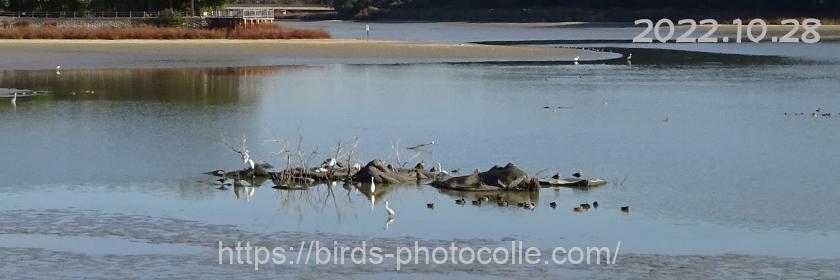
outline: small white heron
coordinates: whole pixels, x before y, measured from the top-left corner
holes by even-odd
[[[15,92],[13,98],[11,99],[11,103],[12,105],[16,105],[17,96],[17,92]]]
[[[60,71],[61,67],[62,66],[58,65],[56,67],[56,71]]]
[[[247,149],[246,148],[242,154],[243,164],[246,168],[249,167],[252,169],[256,168],[255,167],[255,165]]]
[[[322,167],[329,169],[333,168],[336,164],[337,163],[335,158],[329,158],[322,163],[321,166]]]
[[[576,62],[580,60],[580,56],[576,56],[574,59],[575,62],[576,60]]]
[[[627,59],[628,61],[632,59],[632,53],[629,53],[629,56],[628,54]]]
[[[438,173],[446,174],[449,175],[449,174],[446,170],[442,169],[441,163],[439,161],[437,164],[438,169]]]
[[[393,218],[395,217],[395,213],[394,210],[389,207],[389,202],[387,201],[385,201],[385,206],[387,214],[389,218]]]

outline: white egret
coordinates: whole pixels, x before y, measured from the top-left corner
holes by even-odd
[[[446,174],[448,175],[449,173],[443,169],[442,170],[441,163],[439,162],[437,163],[438,171],[439,173]]]
[[[56,67],[56,71],[60,71],[61,67],[62,66],[58,65]]]
[[[628,61],[632,59],[632,53],[630,53],[627,57],[627,59]]]
[[[576,56],[574,59],[575,62],[576,60],[576,62],[580,60],[580,56]]]
[[[336,164],[337,163],[335,158],[329,158],[322,163],[321,166],[322,167],[329,169],[333,168]]]
[[[15,92],[13,98],[11,99],[11,103],[12,105],[16,105],[17,96],[17,92]]]
[[[243,164],[246,168],[249,167],[252,169],[256,168],[255,167],[255,165],[247,149],[246,148],[242,154]]]
[[[389,207],[389,202],[387,201],[385,201],[385,206],[387,213],[387,214],[389,218],[393,218],[395,217],[395,213],[394,210]]]

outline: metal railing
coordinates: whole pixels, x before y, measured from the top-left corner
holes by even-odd
[[[207,16],[215,18],[274,18],[274,9],[227,9],[229,10],[213,11]]]
[[[121,12],[117,11],[111,12],[101,12],[79,11],[63,11],[59,12],[39,11],[22,12],[16,11],[0,11],[0,16],[20,18],[155,18],[159,16],[159,12],[133,11],[129,11]]]

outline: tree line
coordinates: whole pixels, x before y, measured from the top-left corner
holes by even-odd
[[[0,0],[0,7],[6,10],[19,11],[158,11],[166,9],[174,9],[183,11],[187,11],[193,8],[197,11],[216,8],[223,6],[227,2],[224,0]]]
[[[523,8],[560,7],[594,9],[608,9],[621,8],[632,9],[655,8],[696,9],[782,10],[803,11],[818,10],[822,11],[833,10],[840,14],[840,0],[699,0],[691,1],[669,0],[0,0],[0,8],[18,11],[79,11],[83,10],[96,11],[156,11],[168,8],[185,11],[193,9],[200,10],[218,8],[228,3],[293,4],[321,4],[331,6],[342,12],[356,12],[369,7],[403,9],[452,8],[458,9],[483,8]]]
[[[346,11],[360,10],[368,7],[417,9],[432,8],[456,8],[460,9],[479,8],[524,8],[559,7],[593,9],[612,9],[616,8],[637,9],[665,9],[669,8],[684,9],[708,9],[779,10],[807,11],[812,10],[835,9],[840,9],[840,0],[699,0],[691,1],[669,0],[323,0],[322,3],[332,6],[339,10]]]

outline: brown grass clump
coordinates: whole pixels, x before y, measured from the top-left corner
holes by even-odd
[[[90,39],[109,40],[132,39],[163,39],[167,40],[182,39],[322,39],[331,38],[330,34],[324,30],[288,28],[276,25],[253,25],[246,27],[238,27],[230,29],[221,28],[217,29],[193,28],[160,27],[152,26],[128,27],[62,27],[46,24],[38,27],[34,27],[28,24],[18,25],[24,22],[17,22],[13,28],[0,29],[0,39]]]

